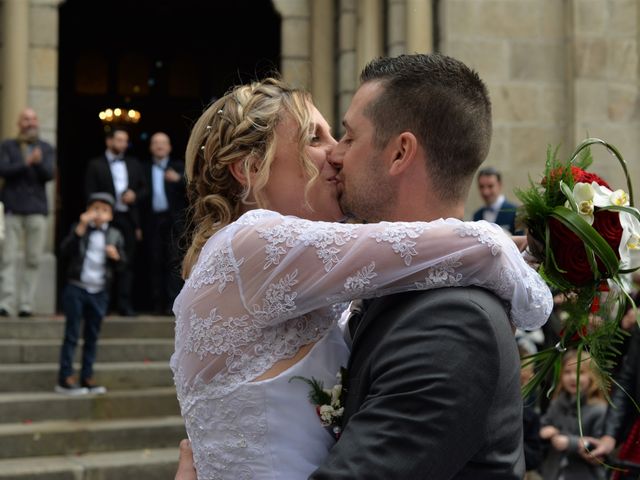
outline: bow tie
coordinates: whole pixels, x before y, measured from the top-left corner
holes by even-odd
[[[88,225],[87,227],[86,234],[88,235],[94,232],[106,233],[106,229],[103,228],[103,226],[99,227],[98,227],[94,225]]]
[[[116,163],[114,162],[124,161],[123,157],[113,157],[110,161],[110,163]]]

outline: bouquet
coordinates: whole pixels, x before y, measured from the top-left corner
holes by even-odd
[[[548,149],[544,175],[540,182],[531,181],[528,189],[515,191],[522,204],[520,216],[528,231],[529,250],[539,265],[538,271],[555,293],[564,297],[563,309],[566,313],[560,340],[555,347],[527,357],[525,363],[533,363],[537,373],[523,389],[526,397],[539,387],[542,381],[554,373],[548,394],[554,389],[559,377],[562,356],[568,348],[578,349],[578,363],[583,352],[589,355],[601,388],[607,399],[615,356],[619,354],[617,347],[627,333],[619,327],[628,302],[636,308],[628,294],[628,274],[640,268],[640,213],[633,205],[633,191],[625,161],[615,147],[600,139],[588,138],[579,145],[568,161],[562,162],[557,159],[557,150]],[[591,145],[603,145],[621,165],[627,180],[627,191],[614,189],[596,174],[587,171],[593,162]]]

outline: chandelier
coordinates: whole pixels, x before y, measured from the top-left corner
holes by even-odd
[[[141,115],[139,111],[133,109],[119,108],[108,108],[102,111],[98,115],[101,121],[105,124],[138,123],[141,117]]]

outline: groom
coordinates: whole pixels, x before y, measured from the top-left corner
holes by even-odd
[[[493,294],[478,288],[444,288],[428,291],[397,294],[368,301],[360,319],[353,315],[348,329],[353,341],[348,368],[349,379],[342,436],[312,479],[468,479],[479,480],[522,479],[524,471],[518,353],[504,305]],[[338,170],[341,209],[369,222],[433,220],[444,217],[463,218],[465,201],[476,170],[487,156],[491,137],[491,108],[487,90],[477,74],[455,59],[435,54],[381,58],[367,65],[361,75],[361,83],[343,120],[346,132],[329,159]]]
[[[442,288],[436,290],[398,294],[368,301],[364,313],[349,323],[352,346],[343,433],[324,463],[310,476],[314,479],[431,479],[515,480],[524,477],[521,404],[519,381],[519,357],[505,307],[495,295],[478,288]],[[487,90],[477,74],[455,59],[436,54],[377,59],[366,66],[361,76],[362,82],[344,118],[345,134],[331,156],[331,163],[337,168],[342,210],[370,222],[429,220],[448,217],[463,218],[465,201],[476,170],[487,155],[491,134],[491,108]],[[194,478],[189,462],[189,452],[181,445],[181,462],[178,479]],[[409,238],[398,244],[411,247]]]

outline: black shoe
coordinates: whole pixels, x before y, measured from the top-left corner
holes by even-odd
[[[79,386],[75,383],[75,379],[72,375],[64,380],[59,381],[59,383],[55,386],[54,390],[55,392],[67,395],[72,396],[84,395],[89,393],[89,389]]]
[[[125,308],[119,310],[119,315],[122,316],[129,317],[133,317],[137,316],[136,312],[131,308]]]
[[[9,317],[10,315],[8,311],[4,308],[0,308],[0,317]]]
[[[99,385],[97,385],[93,379],[89,378],[90,379],[85,379],[81,381],[81,386],[86,389],[87,389],[89,393],[96,394],[105,394],[107,391],[106,387]]]
[[[33,315],[31,311],[24,310],[20,310],[18,316],[21,317],[25,318],[28,317],[32,317]]]

